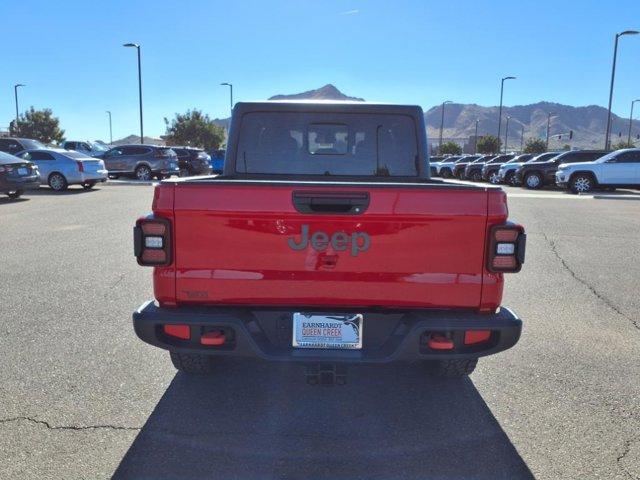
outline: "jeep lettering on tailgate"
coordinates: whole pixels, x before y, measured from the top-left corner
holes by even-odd
[[[335,251],[345,251],[350,245],[350,254],[355,257],[361,252],[367,251],[371,245],[370,236],[365,232],[355,232],[350,235],[343,231],[334,232],[330,237],[326,232],[320,231],[316,231],[309,238],[309,225],[304,224],[301,228],[301,239],[297,243],[294,237],[290,237],[287,242],[290,248],[294,250],[304,250],[310,244],[313,249],[320,252],[326,250],[330,244]]]

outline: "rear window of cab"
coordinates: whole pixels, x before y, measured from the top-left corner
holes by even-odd
[[[236,172],[250,174],[349,176],[365,176],[384,177],[397,176],[414,177],[418,175],[418,152],[415,120],[409,116],[397,114],[356,114],[257,112],[245,114],[242,119],[236,162]]]

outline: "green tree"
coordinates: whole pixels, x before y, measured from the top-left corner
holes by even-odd
[[[537,138],[530,138],[526,141],[523,153],[535,154],[536,153],[542,153],[546,151],[546,142],[541,139]]]
[[[477,152],[483,154],[490,154],[499,153],[501,146],[501,140],[495,136],[491,135],[486,135],[478,138],[477,143]]]
[[[218,149],[225,139],[225,133],[223,128],[215,125],[208,115],[204,114],[198,109],[189,110],[184,114],[176,114],[175,118],[170,122],[167,118],[164,119],[166,127],[166,142],[170,145],[183,145],[197,147],[207,149]]]
[[[9,130],[11,136],[19,136],[38,140],[46,144],[55,143],[61,143],[64,139],[64,130],[60,129],[58,117],[54,117],[51,109],[35,110],[32,105],[29,110],[24,113],[19,115],[17,125],[14,119],[10,124]]]
[[[634,148],[634,147],[633,143],[629,143],[625,141],[620,141],[616,144],[612,144],[611,148],[614,150],[630,148]]]
[[[443,143],[439,150],[440,155],[441,154],[450,154],[457,155],[462,153],[462,148],[457,143],[450,141],[448,142]]]

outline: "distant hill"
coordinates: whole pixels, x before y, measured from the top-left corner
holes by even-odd
[[[524,138],[546,138],[546,132],[548,113],[552,112],[550,131],[551,138],[550,147],[558,148],[570,143],[572,147],[589,148],[603,148],[607,117],[607,109],[596,105],[577,107],[548,102],[539,102],[534,104],[509,107],[503,107],[503,115],[501,137],[504,142],[507,115],[511,117],[509,123],[509,145],[519,148],[522,129],[524,125]],[[458,104],[454,103],[445,105],[443,138],[461,142],[474,135],[475,120],[479,118],[478,135],[490,134],[497,135],[498,127],[498,106],[485,107],[474,104]],[[428,135],[433,144],[438,142],[441,117],[441,105],[430,108],[425,113]],[[613,114],[612,119],[612,143],[627,139],[628,119],[621,118]],[[634,136],[640,132],[640,121],[634,120],[632,129]],[[569,142],[568,133],[573,130],[573,140]],[[558,134],[564,134],[561,139],[556,138]],[[618,137],[619,132],[622,136]]]
[[[315,100],[325,100],[348,101],[364,101],[364,99],[357,97],[353,97],[345,95],[332,84],[328,84],[317,89],[295,94],[281,94],[270,97],[269,100],[302,100],[306,99]]]

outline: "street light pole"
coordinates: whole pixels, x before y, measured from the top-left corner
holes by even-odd
[[[615,37],[614,48],[610,86],[608,109],[607,123],[606,127],[605,148],[608,151],[610,148],[611,118],[611,114],[614,83],[615,78],[615,74],[617,55],[618,43],[619,37],[626,35],[634,35],[640,33],[640,32],[633,30],[628,30],[620,33],[616,33]]]
[[[111,111],[106,111],[107,115],[108,114],[109,119],[109,123],[110,141],[110,146],[113,142],[112,135],[112,116]]]
[[[509,122],[511,117],[509,116],[507,116],[506,126],[505,141],[505,147],[504,152],[506,155],[507,151],[508,138]]]
[[[524,123],[521,128],[521,139],[520,152],[521,154],[523,153],[523,149],[524,131]]]
[[[478,127],[479,119],[476,119],[475,124],[474,146],[474,154],[477,154],[477,147],[478,131]]]
[[[502,108],[503,104],[503,96],[504,84],[505,80],[516,79],[516,77],[510,76],[501,79],[500,103],[499,110],[499,120],[498,135],[498,139],[500,139],[501,131]]]
[[[640,102],[640,99],[636,99],[631,102],[631,110],[629,119],[628,138],[627,145],[631,145],[631,135],[633,116],[634,105],[636,102]]]
[[[18,100],[18,92],[17,94],[18,87],[22,87],[27,86],[24,84],[18,84],[14,85],[15,106],[16,112],[16,121],[14,129],[16,133],[18,130],[19,113]]]
[[[439,153],[441,156],[442,152],[443,134],[444,111],[444,108],[446,103],[453,103],[450,101],[445,101],[442,103],[441,120],[439,136]]]
[[[548,152],[549,148],[550,130],[550,120],[552,115],[555,115],[555,112],[548,112],[548,117],[546,133],[546,149]]]
[[[142,91],[141,68],[141,48],[139,44],[133,43],[127,43],[122,46],[127,47],[133,47],[137,49],[138,72],[139,94],[139,105],[140,127],[140,143],[144,145],[143,120],[143,114]]]
[[[219,85],[224,86],[228,86],[230,89],[230,112],[232,116],[233,108],[233,84],[226,82],[224,82]]]

